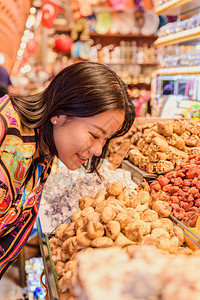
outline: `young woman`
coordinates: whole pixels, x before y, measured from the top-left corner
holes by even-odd
[[[56,75],[47,88],[41,93],[25,97],[14,95],[10,96],[6,95],[0,99],[0,232],[0,275],[1,277],[9,265],[15,259],[26,242],[30,234],[37,215],[43,186],[50,172],[53,157],[57,156],[68,169],[75,170],[83,163],[89,172],[97,171],[102,159],[105,155],[109,141],[112,138],[123,135],[129,130],[134,120],[135,114],[133,106],[125,85],[115,73],[105,65],[88,62],[80,62],[64,69]]]

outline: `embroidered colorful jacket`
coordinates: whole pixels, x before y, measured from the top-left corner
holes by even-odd
[[[29,168],[37,157],[37,133],[35,130],[22,127],[19,117],[13,107],[8,95],[0,98],[0,278],[9,265],[18,255],[25,244],[30,234],[37,215],[43,186],[51,170],[51,162],[46,160],[43,164],[39,164],[36,169],[32,172],[30,179],[25,181],[26,175]]]

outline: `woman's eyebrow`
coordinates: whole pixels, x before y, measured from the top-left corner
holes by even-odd
[[[91,125],[99,130],[105,135],[107,135],[107,132],[102,128],[96,125],[91,124]]]

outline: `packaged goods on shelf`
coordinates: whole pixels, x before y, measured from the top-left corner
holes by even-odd
[[[176,16],[176,22],[170,22],[160,28],[158,32],[158,38],[155,42],[154,45],[160,49],[160,59],[161,65],[155,73],[152,82],[152,102],[155,108],[153,114],[155,116],[166,116],[165,112],[163,112],[164,106],[168,106],[168,113],[169,117],[174,117],[179,118],[185,116],[181,103],[185,101],[195,100],[197,103],[191,101],[190,105],[197,104],[200,99],[199,94],[199,76],[200,72],[199,61],[199,47],[200,27],[199,0],[174,0],[170,1],[165,1],[155,9],[158,14],[165,12],[169,16]],[[173,99],[173,96],[183,97],[178,99]]]

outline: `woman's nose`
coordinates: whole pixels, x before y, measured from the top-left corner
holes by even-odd
[[[90,147],[89,150],[88,150],[90,154],[97,156],[100,156],[102,154],[102,150],[105,143],[103,141],[97,140],[99,141],[95,141]]]

